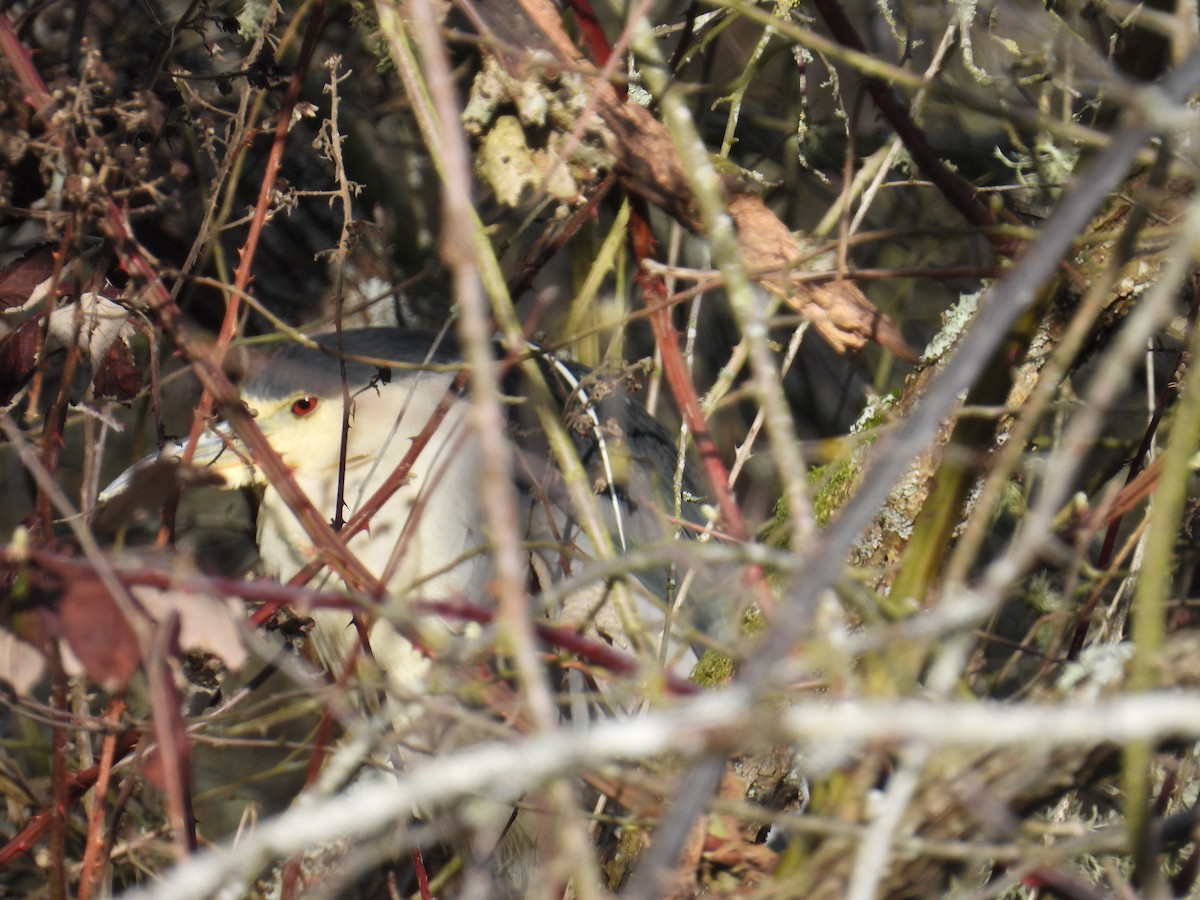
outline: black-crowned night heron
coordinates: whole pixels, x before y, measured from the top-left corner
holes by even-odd
[[[274,355],[245,383],[241,394],[262,432],[321,516],[334,521],[340,489],[345,505],[340,520],[348,520],[393,473],[452,386],[462,359],[452,342],[428,332],[381,329],[350,330],[317,338],[316,348],[292,344]],[[586,471],[594,522],[603,522],[617,551],[640,549],[704,527],[705,519],[694,484],[669,433],[633,399],[619,377],[607,379],[529,348],[546,382],[539,393],[514,370],[503,387],[513,399],[509,439],[518,450],[516,489],[522,511],[522,540],[534,594],[585,567],[593,546],[577,524],[581,519],[550,451],[529,395],[541,396],[555,408]],[[368,635],[372,652],[400,697],[419,695],[431,660],[389,626],[389,616],[413,623],[405,609],[410,600],[460,598],[485,603],[491,570],[489,543],[479,502],[484,444],[468,423],[465,401],[455,400],[418,455],[407,480],[371,518],[369,528],[350,538],[347,546],[388,591]],[[689,632],[697,624],[669,606],[687,592],[686,577],[660,560],[630,578],[601,578],[566,597],[555,609],[534,610],[599,635],[640,656],[648,667],[666,667],[685,673],[693,660]],[[221,427],[201,441],[194,461],[221,474],[230,488],[257,484],[264,487],[258,513],[258,547],[266,574],[287,581],[315,557],[311,539],[279,492],[227,427]],[[358,638],[348,612],[316,610],[312,644],[321,663],[337,674]],[[464,630],[438,617],[425,617],[416,624],[433,647]],[[706,628],[713,618],[713,584],[706,580],[701,596]],[[128,481],[122,478],[106,493],[117,494]]]

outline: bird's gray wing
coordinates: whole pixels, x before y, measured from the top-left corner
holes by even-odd
[[[577,622],[581,608],[593,616],[595,630],[622,648],[648,651],[685,676],[696,658],[697,636],[726,637],[725,623],[731,619],[730,580],[698,566],[687,550],[710,526],[698,482],[688,464],[681,465],[674,436],[642,406],[631,393],[628,375],[600,373],[544,353],[537,356],[552,401],[586,470],[591,501],[617,554],[654,562],[638,566],[633,578],[600,579],[573,601],[567,621]],[[523,486],[529,491],[535,564],[542,580],[562,580],[582,571],[595,556],[595,546],[579,525],[583,517],[562,479],[534,410],[519,405],[514,415],[514,430],[521,452]],[[633,597],[631,608],[645,634],[632,636],[618,595],[621,591]],[[511,388],[522,397],[536,396],[537,391],[518,386]]]

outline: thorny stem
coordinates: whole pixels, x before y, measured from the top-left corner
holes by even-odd
[[[116,758],[118,738],[116,728],[125,710],[124,700],[120,695],[111,699],[105,718],[114,729],[104,736],[91,808],[88,812],[88,829],[80,877],[79,900],[89,900],[93,891],[99,889],[103,870],[100,855],[103,839],[103,829],[109,784],[113,765]]]
[[[889,436],[876,445],[872,464],[849,503],[804,555],[807,562],[805,579],[795,586],[795,600],[803,609],[814,603],[818,594],[837,577],[846,554],[913,458],[926,447],[963,390],[971,385],[1015,320],[1033,303],[1042,284],[1054,271],[1067,248],[1154,133],[1150,124],[1139,120],[1131,122],[1114,134],[1107,147],[1071,185],[1043,229],[1043,237],[1029,247],[1008,276],[989,292],[968,332],[964,335],[948,364],[930,386],[910,415]],[[763,651],[745,674],[750,683],[771,684],[778,675],[766,661],[783,659],[793,641],[802,633],[803,623],[784,622],[767,637]],[[1200,85],[1200,52],[1192,56],[1160,86],[1148,88],[1157,104],[1178,104]],[[1066,483],[1054,487],[1065,491]]]
[[[518,539],[520,528],[515,490],[513,449],[506,436],[506,416],[501,404],[499,369],[491,348],[491,320],[479,280],[472,238],[474,214],[470,202],[471,171],[465,137],[458,122],[459,107],[453,91],[446,51],[438,33],[430,4],[418,1],[409,8],[427,69],[428,83],[442,133],[444,157],[443,219],[443,254],[453,273],[461,333],[471,378],[471,409],[476,436],[482,447],[483,471],[480,502],[493,542],[494,589],[498,600],[502,636],[514,657],[536,729],[552,733],[557,727],[558,717],[538,655],[530,598],[524,586],[524,565]],[[588,868],[589,855],[583,852],[587,837],[571,790],[565,782],[556,782],[548,789],[564,826],[559,837],[577,874],[576,890],[586,893],[597,878]]]
[[[313,10],[300,50],[297,64],[280,106],[273,143],[267,159],[258,198],[245,243],[242,248],[234,281],[236,290],[228,293],[224,317],[213,354],[213,365],[218,368],[222,366],[225,353],[236,332],[240,308],[240,295],[249,288],[254,260],[274,191],[294,108],[300,94],[320,29],[324,22],[324,0],[312,0]],[[213,410],[216,399],[207,385],[202,394],[181,459],[183,465],[191,462],[202,431]]]
[[[632,720],[603,722],[585,731],[562,730],[533,736],[517,745],[493,744],[437,757],[414,768],[404,779],[382,774],[365,789],[295,808],[265,823],[236,843],[200,854],[165,875],[161,881],[129,894],[127,900],[201,900],[226,887],[241,887],[273,860],[336,835],[347,840],[383,833],[410,815],[413,808],[429,808],[459,797],[494,791],[498,784],[512,796],[548,778],[618,760],[643,759],[667,752],[693,755],[724,744],[734,736],[758,735],[761,740],[793,743],[816,750],[831,745],[858,748],[876,743],[896,747],[920,739],[931,746],[969,748],[1078,747],[1100,742],[1200,737],[1200,700],[1188,693],[1160,692],[1066,708],[1057,703],[1010,705],[969,702],[884,699],[832,705],[824,699],[801,702],[770,715],[741,688],[705,694]]]
[[[105,227],[119,257],[129,274],[144,285],[143,296],[150,310],[172,338],[199,378],[250,450],[256,464],[260,466],[292,510],[310,538],[342,579],[352,588],[369,591],[378,590],[377,581],[349,551],[299,488],[292,473],[284,464],[242,404],[238,392],[215,361],[209,350],[198,341],[133,237],[128,224],[115,205],[110,204]]]

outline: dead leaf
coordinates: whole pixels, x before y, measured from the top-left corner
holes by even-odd
[[[40,324],[43,316],[36,316],[27,320],[0,340],[0,405],[7,406],[21,389],[26,385],[37,367],[37,353],[40,340]]]
[[[747,886],[759,882],[773,870],[778,860],[777,853],[748,835],[743,815],[714,812],[708,818],[707,831],[704,837],[704,859],[711,864],[736,871],[738,883]],[[718,798],[730,804],[740,804],[746,799],[748,786],[747,781],[730,765],[724,772]]]
[[[127,309],[99,292],[91,291],[81,294],[70,303],[62,305],[51,313],[47,333],[64,346],[76,343],[93,362],[102,360],[112,346],[118,341],[127,342],[137,335],[137,330]]]
[[[721,179],[744,265],[770,290],[780,293],[839,352],[859,349],[869,341],[878,342],[909,363],[917,359],[894,324],[870,302],[853,281],[796,282],[787,275],[813,249],[791,231],[752,189],[727,176]],[[609,152],[617,159],[613,168],[625,189],[662,209],[690,231],[703,235],[705,227],[693,197],[686,167],[675,150],[666,126],[645,108],[627,101],[610,83],[597,79],[590,86],[592,103],[608,132],[603,136]],[[475,6],[486,25],[504,44],[546,51],[570,69],[588,64],[564,29],[559,9],[547,0],[478,0]],[[521,77],[538,77],[525,70]]]
[[[143,586],[134,586],[132,593],[155,623],[166,623],[174,614],[179,620],[179,647],[185,651],[204,651],[219,657],[230,670],[236,670],[244,664],[248,655],[242,641],[242,632],[239,623],[245,616],[242,603],[235,598],[219,598],[178,588],[164,590]]]
[[[122,690],[141,662],[141,648],[135,631],[97,576],[85,576],[68,579],[58,606],[58,624],[60,636],[65,642],[89,679],[111,692]]]
[[[6,629],[0,628],[0,682],[9,684],[18,696],[26,696],[43,676],[45,669],[45,661],[43,655],[33,646],[18,638]]]
[[[27,302],[39,286],[51,277],[54,269],[53,249],[43,245],[32,249],[10,264],[0,269],[0,309],[8,309],[20,306]]]
[[[0,340],[0,405],[7,405],[26,384],[46,355],[46,348],[57,350],[77,343],[91,364],[96,392],[99,396],[124,401],[136,396],[143,386],[142,374],[135,364],[128,343],[137,334],[128,310],[99,292],[86,292],[50,312],[48,319],[40,297],[51,287],[48,280],[33,286],[33,295],[23,300],[28,317]],[[45,342],[42,335],[43,326],[47,331]]]
[[[96,396],[122,401],[133,399],[142,389],[144,382],[141,370],[135,365],[130,348],[124,340],[118,340],[113,342],[98,365],[93,383]]]

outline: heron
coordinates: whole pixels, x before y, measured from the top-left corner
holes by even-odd
[[[260,430],[316,511],[330,521],[347,522],[393,475],[402,459],[412,463],[404,479],[345,546],[387,590],[372,616],[366,643],[397,696],[419,696],[433,664],[428,647],[446,647],[465,632],[461,624],[438,615],[411,616],[413,601],[459,598],[485,603],[491,574],[491,543],[479,501],[486,443],[468,421],[467,403],[458,395],[463,358],[452,338],[431,331],[367,327],[323,335],[307,343],[291,343],[269,357],[244,383],[240,394]],[[635,400],[623,378],[603,376],[530,345],[523,350],[537,362],[534,378],[514,367],[502,385],[511,402],[508,435],[517,452],[513,488],[518,497],[530,586],[545,588],[586,572],[595,545],[583,528],[578,494],[569,491],[534,404],[550,402],[588,476],[590,500],[618,553],[701,533],[713,524],[693,474],[681,459],[674,436]],[[696,591],[698,615],[690,619],[671,607],[686,591],[686,576],[679,568],[661,564],[645,567],[632,578],[608,577],[581,584],[554,608],[537,610],[637,653],[651,666],[683,672],[695,661],[695,628],[711,630],[716,616],[712,585]],[[226,488],[258,487],[257,542],[263,574],[287,582],[319,556],[295,509],[229,425],[217,425],[197,445],[192,462],[222,477]],[[347,610],[314,609],[311,645],[318,662],[332,673],[339,673],[360,639]],[[124,492],[147,457],[106,489],[105,500]]]

